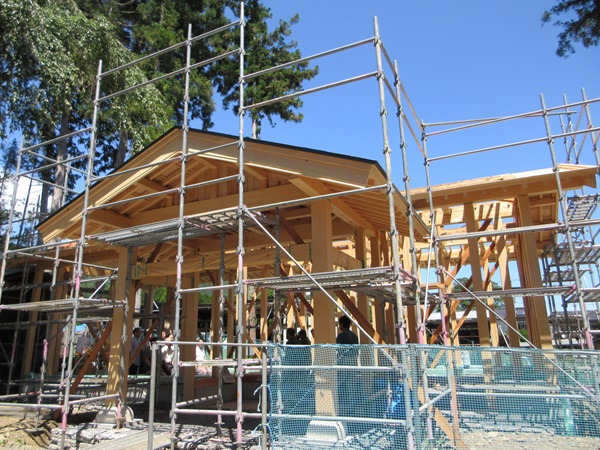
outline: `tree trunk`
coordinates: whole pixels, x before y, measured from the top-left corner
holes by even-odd
[[[56,166],[54,181],[55,186],[53,192],[51,208],[50,212],[53,212],[59,209],[65,203],[67,190],[66,191],[69,173],[68,165],[60,164]],[[67,159],[68,145],[68,140],[64,139],[58,142],[57,156],[56,160],[59,162],[63,161]],[[69,112],[63,111],[60,128],[60,136],[63,136],[69,133]],[[56,187],[58,186],[63,186],[63,188]]]
[[[115,168],[121,166],[125,161],[127,152],[128,142],[128,133],[126,129],[122,129],[120,133],[119,140],[119,144],[117,149],[117,153],[115,157]]]
[[[254,139],[258,139],[258,124],[256,119],[254,118],[252,118],[252,138]]]

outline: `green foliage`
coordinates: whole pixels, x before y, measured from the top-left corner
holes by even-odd
[[[165,287],[155,287],[154,292],[153,298],[154,302],[158,304],[162,304],[166,303],[167,292],[167,288]]]
[[[463,292],[466,290],[460,285],[464,285],[467,289],[472,290],[471,282],[469,278],[465,277],[460,277],[462,278],[457,278],[458,283],[453,284],[453,292]],[[467,309],[470,304],[472,300],[464,300],[459,303],[458,310],[463,310]],[[498,297],[493,297],[494,301],[494,308],[503,307],[504,303],[502,299]],[[498,290],[503,288],[497,283],[492,280],[492,290]],[[478,300],[472,299],[476,301]]]
[[[575,52],[573,45],[574,41],[580,43],[586,48],[597,45],[600,41],[600,3],[596,0],[559,0],[559,2],[549,10],[545,11],[542,17],[542,22],[547,23],[554,20],[553,24],[563,29],[558,35],[558,46],[556,52],[558,56],[565,57]],[[567,17],[564,19],[558,19],[561,17]]]
[[[267,20],[272,17],[270,9],[260,4],[259,0],[249,0],[245,9],[247,23],[244,46],[246,55],[244,73],[252,73],[296,60],[302,57],[301,53],[297,48],[297,42],[288,39],[291,35],[291,27],[299,21],[299,16],[295,15],[288,21],[280,20],[274,30],[269,31]],[[244,104],[252,104],[300,91],[304,82],[311,79],[318,74],[318,67],[309,68],[308,63],[304,62],[251,79],[244,88]],[[267,119],[271,127],[275,125],[274,118],[278,117],[285,122],[302,122],[303,116],[298,111],[304,103],[299,98],[293,98],[250,110],[253,126],[253,137],[258,138],[263,121]],[[218,92],[223,96],[223,105],[225,109],[232,108],[236,115],[239,109],[239,95],[236,88],[237,78],[237,61],[232,60],[225,63],[226,69],[219,68],[220,72],[215,73],[215,81]],[[233,38],[239,40],[239,34]]]
[[[212,304],[212,297],[211,293],[207,292],[200,292],[199,295],[199,304]]]
[[[119,0],[0,0],[0,114],[3,118],[0,128],[0,142],[15,132],[23,132],[26,146],[49,140],[89,126],[92,116],[99,60],[104,72],[184,41],[188,35],[188,25],[192,23],[192,35],[197,36],[229,23],[228,15],[240,8],[238,0],[143,0],[123,2]],[[135,153],[176,124],[182,124],[184,113],[184,74],[166,77],[186,65],[187,45],[102,77],[100,97],[106,96],[157,78],[162,78],[145,86],[105,100],[98,104],[96,156],[96,172],[108,171],[124,161],[127,153]],[[267,23],[271,12],[257,0],[249,0],[246,6],[248,25],[245,33],[247,70],[253,71],[299,58],[300,54],[290,36],[290,26],[298,21],[297,16],[269,31]],[[239,66],[238,59],[233,57],[223,62],[197,67],[189,72],[189,118],[201,121],[204,130],[212,126],[214,85],[224,97],[225,107],[236,103]],[[296,91],[304,81],[316,75],[318,69],[308,69],[307,64],[300,64],[246,86],[246,100],[254,102]],[[196,41],[190,47],[192,65],[238,46],[240,31],[236,30]],[[257,129],[265,118],[272,124],[275,115],[286,121],[300,122],[303,116],[297,112],[302,103],[298,98],[251,112]],[[43,155],[58,160],[87,151],[90,144],[88,134],[42,148]],[[77,175],[59,166],[37,175],[58,185],[75,186]],[[39,167],[42,162],[33,156],[24,161],[24,168]],[[45,184],[42,205],[54,189]],[[55,194],[52,208],[59,208],[61,197]]]

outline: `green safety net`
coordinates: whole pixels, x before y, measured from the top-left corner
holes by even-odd
[[[499,448],[535,448],[542,442],[571,443],[589,448],[600,448],[600,399],[599,394],[600,352],[479,347],[453,347],[410,345],[377,346],[373,345],[270,345],[268,349],[270,406],[269,426],[273,448],[289,449],[320,448],[372,449],[479,448],[476,443],[486,442]]]

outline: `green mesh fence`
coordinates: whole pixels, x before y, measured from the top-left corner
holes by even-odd
[[[378,449],[485,448],[600,448],[599,352],[476,347],[333,345],[298,346],[270,345],[269,350],[270,370],[269,374],[270,408],[269,424],[273,448],[289,449],[314,448]]]

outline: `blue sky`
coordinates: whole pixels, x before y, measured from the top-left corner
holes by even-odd
[[[563,104],[563,93],[570,103],[581,99],[581,88],[585,88],[588,99],[600,97],[600,48],[585,49],[579,46],[576,53],[564,59],[555,55],[559,30],[551,24],[542,25],[540,16],[556,2],[515,0],[495,1],[456,1],[351,0],[343,2],[330,0],[265,0],[275,19],[289,19],[296,11],[300,16],[300,23],[294,26],[292,38],[298,41],[303,56],[309,56],[374,36],[373,19],[377,15],[381,38],[391,57],[398,61],[400,76],[420,119],[428,123],[441,121],[514,115],[540,109],[540,94],[544,94],[548,107]],[[278,123],[274,129],[264,124],[261,139],[383,161],[378,89],[374,78],[333,89],[304,96],[303,124]],[[431,168],[433,184],[483,176],[550,167],[548,147],[544,145],[496,151],[434,163]],[[467,133],[453,134],[448,138],[431,138],[428,142],[429,154],[433,156],[545,136],[543,119],[522,119],[500,127],[479,128]],[[371,72],[376,69],[374,48],[370,45],[313,61],[320,67],[320,75],[305,86],[317,86]],[[393,151],[394,180],[401,189],[401,167],[397,125],[392,104],[388,97],[390,140]],[[409,140],[411,186],[425,186],[423,160],[415,144]],[[216,115],[214,131],[237,134],[238,124],[230,110]],[[596,119],[596,125],[600,124],[600,108],[594,106]],[[246,135],[251,132],[247,122]]]

